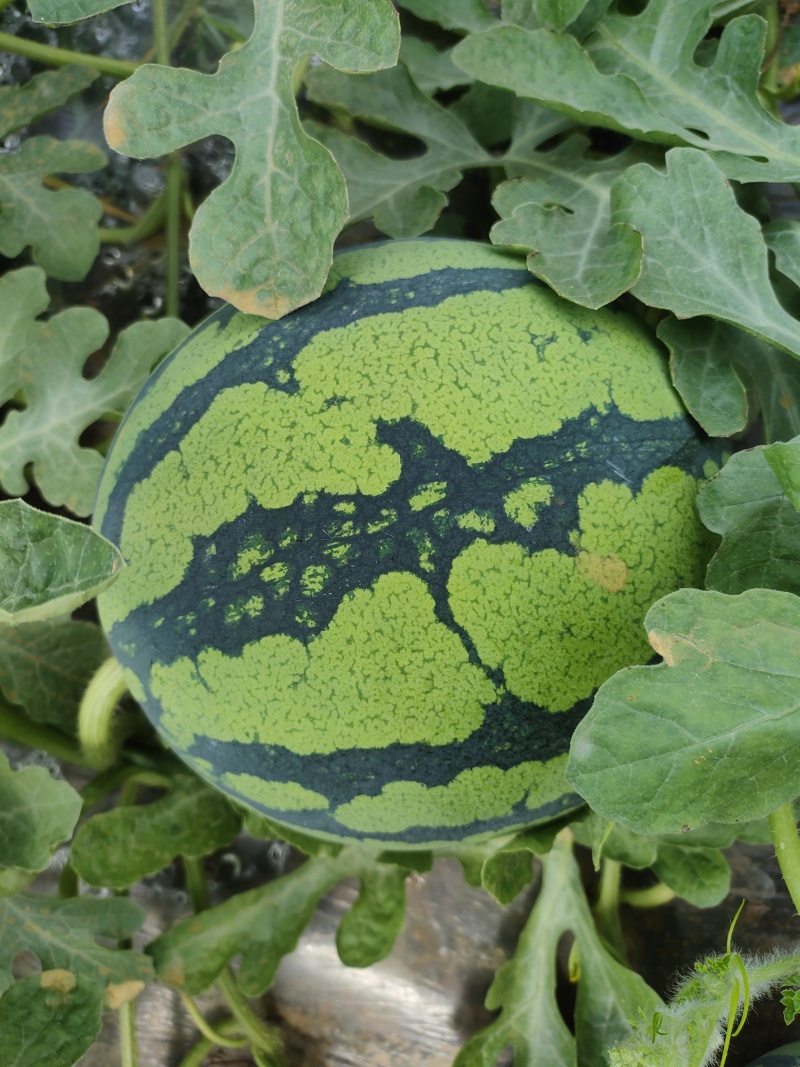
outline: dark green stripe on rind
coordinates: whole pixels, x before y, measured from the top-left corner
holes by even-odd
[[[296,393],[293,367],[296,357],[318,332],[345,326],[380,313],[400,313],[411,308],[433,308],[452,296],[480,291],[499,292],[531,285],[531,276],[522,264],[519,268],[474,269],[450,268],[408,279],[394,280],[365,287],[345,279],[313,303],[272,324],[251,343],[231,353],[203,378],[189,379],[177,399],[152,423],[129,458],[110,494],[102,522],[102,534],[115,543],[119,543],[124,515],[124,503],[135,485],[149,477],[153,469],[203,415],[219,392],[231,386],[262,381],[280,392]],[[180,356],[181,347],[150,377],[136,402],[138,407],[156,387],[170,360]],[[223,329],[237,311],[228,304],[213,314],[203,327]],[[218,342],[223,344],[224,332]]]
[[[700,478],[704,461],[717,448],[704,449],[695,438],[687,440],[684,420],[634,421],[612,407],[607,413],[585,412],[550,437],[516,441],[508,452],[473,467],[459,453],[447,448],[424,427],[408,419],[394,425],[379,424],[377,439],[390,445],[402,459],[402,475],[386,492],[378,497],[319,494],[312,504],[297,500],[287,508],[264,509],[253,500],[243,514],[211,535],[193,537],[194,556],[180,585],[151,604],[140,606],[113,627],[114,642],[123,650],[135,646],[135,653],[120,658],[139,677],[146,676],[153,661],[168,665],[182,656],[196,657],[213,640],[214,647],[233,656],[246,644],[268,634],[285,633],[305,642],[326,628],[345,593],[356,587],[369,588],[381,574],[407,570],[423,578],[434,596],[438,618],[452,628],[457,628],[448,604],[446,585],[453,559],[480,536],[492,544],[517,543],[532,553],[546,547],[573,554],[570,536],[578,527],[578,499],[588,483],[618,482],[638,494],[644,478],[657,468],[670,464]],[[503,499],[526,480],[534,477],[557,486],[557,495],[537,512],[536,522],[526,529],[505,513]],[[245,573],[237,574],[237,559],[256,530],[269,555]],[[409,502],[424,483],[446,485],[436,502],[414,511]],[[460,527],[457,518],[472,511],[492,519],[493,531]],[[310,568],[324,568],[328,574],[317,593],[303,591],[302,583]],[[266,563],[280,576],[283,567],[286,575],[266,583],[262,575]],[[259,597],[264,607],[251,614],[245,607]],[[298,603],[307,610],[302,622],[297,620]],[[155,628],[159,619],[170,619],[170,626]],[[591,441],[592,447],[581,452],[580,444]]]

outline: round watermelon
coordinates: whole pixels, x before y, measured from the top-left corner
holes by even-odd
[[[581,804],[563,777],[570,737],[600,684],[616,670],[651,657],[641,619],[654,600],[680,586],[701,584],[709,544],[693,509],[697,485],[718,454],[683,411],[656,344],[636,320],[611,310],[591,311],[569,304],[532,278],[521,259],[488,246],[462,241],[420,239],[367,246],[337,255],[325,292],[313,303],[274,323],[224,307],[200,325],[152,376],[124,420],[107,459],[96,505],[95,526],[120,547],[128,566],[100,600],[101,620],[132,692],[169,745],[202,777],[274,820],[322,836],[413,849],[480,838],[553,819]]]

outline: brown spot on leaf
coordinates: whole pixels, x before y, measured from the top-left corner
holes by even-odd
[[[296,305],[289,298],[263,286],[258,286],[249,290],[240,290],[232,286],[216,286],[212,289],[205,286],[212,295],[220,297],[230,303],[242,312],[256,315],[270,319],[278,319],[295,309]],[[197,268],[202,269],[202,263],[193,264],[197,273]]]
[[[105,110],[103,123],[105,136],[108,144],[115,151],[125,154],[124,147],[126,136],[123,119],[124,113],[122,109],[114,106],[113,100]]]
[[[675,662],[674,649],[677,642],[675,639],[652,630],[648,632],[648,638],[649,642],[653,648],[664,660],[668,666],[674,666]]]
[[[794,405],[794,399],[791,395],[785,394],[779,398],[779,405],[785,409],[791,409]]]
[[[604,556],[597,553],[582,551],[577,558],[577,567],[581,576],[613,593],[621,591],[626,582],[628,574],[628,568],[624,560],[614,554]]]
[[[75,974],[65,969],[51,969],[42,972],[40,978],[40,984],[43,989],[55,990],[61,993],[67,994],[74,989],[77,983],[77,979]]]
[[[104,999],[108,1008],[113,1009],[117,1009],[123,1005],[135,999],[144,988],[144,982],[137,980],[129,980],[122,983],[116,984],[109,984],[105,992]]]

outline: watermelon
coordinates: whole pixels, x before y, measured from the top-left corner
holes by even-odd
[[[127,415],[108,455],[97,498],[94,525],[121,548],[128,566],[100,600],[101,621],[132,692],[168,744],[204,779],[279,823],[321,836],[391,848],[445,847],[552,820],[581,805],[563,777],[570,736],[600,684],[616,670],[652,656],[641,622],[652,601],[675,588],[701,583],[710,546],[693,510],[697,484],[720,456],[683,411],[655,342],[636,319],[612,310],[593,311],[570,305],[529,275],[523,260],[487,245],[458,240],[417,239],[371,245],[338,254],[322,297],[276,322],[222,308],[200,325],[151,377]]]

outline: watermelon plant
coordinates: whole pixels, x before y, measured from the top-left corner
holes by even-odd
[[[469,881],[507,904],[536,876],[539,891],[514,956],[495,976],[485,1003],[499,1014],[458,1053],[458,1067],[493,1064],[510,1048],[518,1067],[711,1067],[746,1042],[753,999],[780,993],[787,1023],[800,1012],[800,954],[778,949],[765,959],[735,948],[701,959],[667,999],[626,964],[621,901],[719,904],[731,884],[723,849],[737,840],[771,842],[800,912],[800,849],[794,811],[800,767],[800,211],[800,139],[789,119],[800,88],[800,26],[795,4],[773,0],[261,0],[233,5],[216,0],[1,0],[0,306],[0,546],[0,737],[62,760],[70,781],[2,756],[0,1064],[70,1066],[88,1052],[109,1013],[118,1013],[121,1064],[137,1064],[136,998],[154,981],[174,988],[199,1034],[182,1067],[234,1048],[261,1065],[287,1062],[280,1030],[248,1001],[267,990],[328,889],[351,876],[361,889],[336,938],[342,961],[362,968],[385,957],[402,925],[406,877],[455,856]],[[290,842],[305,860],[285,875],[212,905],[206,875],[209,858],[242,835]],[[148,942],[130,889],[173,864],[195,912]],[[210,1024],[194,1000],[215,983],[229,1013]],[[596,898],[577,859],[583,847],[599,872]],[[567,975],[558,966],[563,938],[573,940]],[[648,889],[631,888],[632,870],[651,871]],[[36,877],[57,866],[57,894]],[[573,982],[573,1012],[555,988]],[[41,969],[21,975],[24,955]]]

